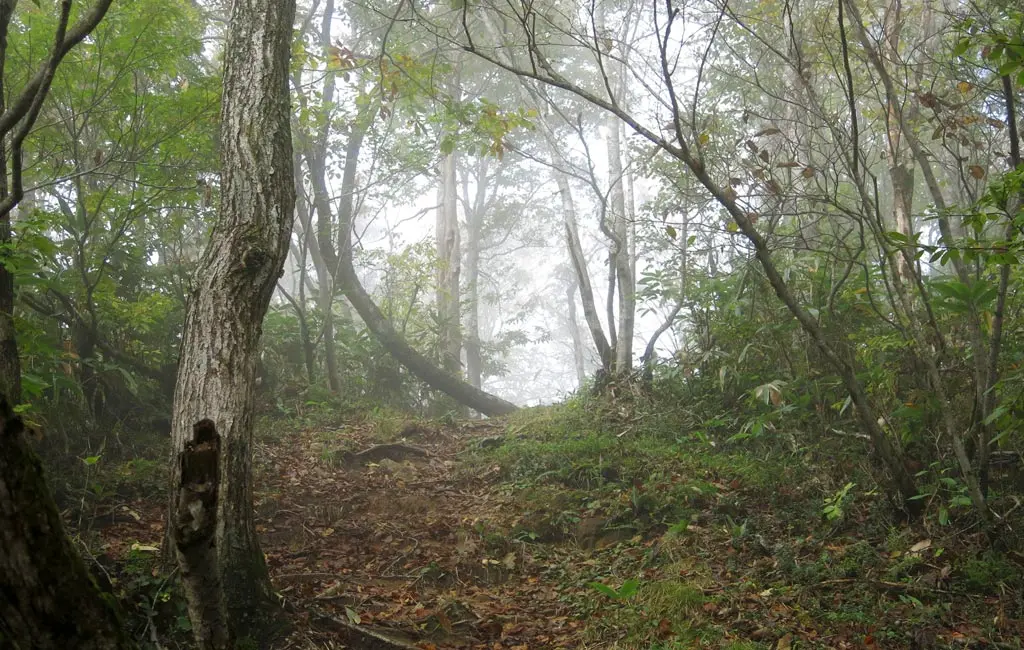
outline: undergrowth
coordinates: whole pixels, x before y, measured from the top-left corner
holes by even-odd
[[[964,637],[1011,640],[1005,647],[1021,647],[1010,622],[1023,617],[1020,540],[1005,538],[994,546],[980,535],[972,535],[970,515],[939,523],[936,509],[923,521],[911,522],[883,495],[861,439],[780,431],[779,425],[737,439],[719,417],[666,400],[655,390],[619,387],[618,392],[582,393],[559,405],[524,410],[508,417],[504,440],[498,448],[474,450],[473,468],[498,467],[504,490],[520,504],[523,514],[509,533],[514,539],[540,545],[574,544],[590,551],[596,560],[589,566],[561,570],[558,580],[594,585],[588,596],[575,599],[577,614],[587,622],[587,637],[605,647],[670,649],[699,645],[736,648],[787,647],[801,639],[805,647],[882,643],[892,647],[951,647]]]

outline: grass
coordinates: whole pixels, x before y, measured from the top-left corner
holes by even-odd
[[[832,647],[837,638],[861,645],[870,633],[895,648],[915,643],[916,635],[956,638],[959,612],[971,612],[975,633],[996,638],[1007,633],[993,623],[992,606],[970,594],[997,597],[1010,618],[1023,616],[1021,563],[1002,551],[978,552],[977,539],[958,539],[952,526],[937,530],[902,524],[860,459],[864,452],[857,442],[844,449],[833,439],[793,447],[798,435],[725,443],[722,438],[688,435],[693,419],[638,399],[624,406],[580,395],[561,405],[524,410],[508,418],[504,443],[493,450],[476,450],[471,461],[479,467],[499,467],[505,490],[530,507],[524,523],[510,534],[553,545],[572,543],[571,532],[580,521],[599,515],[611,526],[632,526],[640,535],[604,551],[592,550],[604,584],[614,585],[642,575],[638,592],[626,601],[591,592],[575,598],[580,617],[587,621],[587,640],[612,648],[681,648],[696,645],[729,648],[770,648],[792,628],[805,630],[793,647]],[[585,571],[563,569],[559,580],[585,582]],[[842,510],[827,519],[825,507],[842,494]]]

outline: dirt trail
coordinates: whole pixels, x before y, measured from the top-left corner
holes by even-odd
[[[400,433],[401,446],[375,447],[371,427],[345,426],[336,431],[298,433],[259,451],[262,461],[257,480],[257,522],[275,587],[301,610],[312,605],[342,619],[380,630],[423,648],[537,648],[580,647],[575,640],[581,625],[559,601],[559,587],[545,583],[537,556],[496,531],[508,531],[519,516],[512,498],[498,493],[493,483],[495,468],[465,469],[459,459],[475,445],[502,432],[502,425],[486,422],[468,422],[445,428],[410,425]],[[341,442],[348,449],[373,449],[369,459],[338,451]]]
[[[658,454],[657,440],[620,440],[598,447],[593,439],[568,436],[557,454],[542,446],[524,456],[523,440],[498,421],[468,421],[448,425],[363,421],[270,436],[255,447],[256,522],[274,585],[295,617],[294,633],[283,647],[291,649],[510,649],[704,647],[736,650],[804,648],[1020,648],[1024,622],[1017,590],[994,586],[1019,584],[1019,562],[979,556],[976,548],[936,536],[941,530],[899,525],[871,516],[885,506],[864,493],[849,505],[842,526],[813,519],[822,506],[821,469],[802,462],[766,466],[764,459],[666,443]],[[102,531],[104,553],[122,561],[133,547],[155,554],[162,538],[165,501],[158,497],[117,507],[123,516]],[[352,634],[352,628],[383,633],[391,642],[374,642]],[[488,456],[474,451],[503,443],[508,446]],[[504,469],[481,458],[504,458]]]

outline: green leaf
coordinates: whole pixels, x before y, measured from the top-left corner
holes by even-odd
[[[982,423],[986,427],[994,422],[1000,418],[1007,412],[1007,406],[996,406],[995,408]]]
[[[1009,60],[1001,64],[998,69],[998,74],[1001,76],[1009,76],[1016,72],[1021,63],[1013,60]]]
[[[22,380],[22,389],[26,396],[38,397],[42,394],[43,390],[50,387],[50,384],[40,377],[30,373],[23,373],[21,378]]]
[[[346,616],[351,623],[358,626],[361,622],[361,617],[351,608],[346,606],[345,608]]]
[[[628,599],[637,593],[640,584],[638,580],[634,579],[630,579],[625,581],[618,591],[620,599]]]
[[[588,586],[602,594],[610,598],[615,599],[619,599],[619,593],[612,588],[604,584],[595,581],[587,583]]]
[[[101,455],[93,455],[95,456],[90,456],[82,459],[83,463],[88,466],[91,466],[97,464],[101,458]]]

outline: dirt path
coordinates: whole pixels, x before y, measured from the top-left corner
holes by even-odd
[[[596,438],[558,431],[555,446],[526,434],[522,425],[472,421],[448,425],[363,421],[269,436],[255,448],[257,528],[275,587],[295,617],[295,632],[284,647],[292,649],[478,649],[717,648],[728,650],[811,648],[1022,648],[1024,621],[1018,595],[1020,553],[997,558],[918,526],[895,526],[879,514],[885,506],[866,493],[849,505],[841,526],[814,517],[822,508],[821,468],[790,462],[767,465],[765,459],[649,439]],[[122,579],[163,594],[166,578],[131,571],[130,550],[156,554],[162,537],[165,500],[161,497],[117,506],[115,523],[102,531],[104,553],[123,564]],[[368,642],[353,629],[383,633],[390,642]],[[481,446],[501,446],[505,445],[489,454],[476,453]]]
[[[535,554],[496,531],[510,531],[519,515],[512,499],[497,492],[492,482],[494,469],[485,467],[469,472],[459,458],[480,441],[502,433],[500,425],[472,422],[441,429],[415,425],[401,432],[402,446],[374,446],[372,429],[349,425],[336,431],[294,434],[284,443],[261,449],[262,459],[257,485],[258,527],[276,588],[301,609],[312,605],[345,620],[370,626],[423,648],[538,648],[581,647],[576,637],[581,624],[559,600],[560,590],[543,579],[544,566]],[[373,449],[362,458],[338,451],[341,442],[346,448]]]

